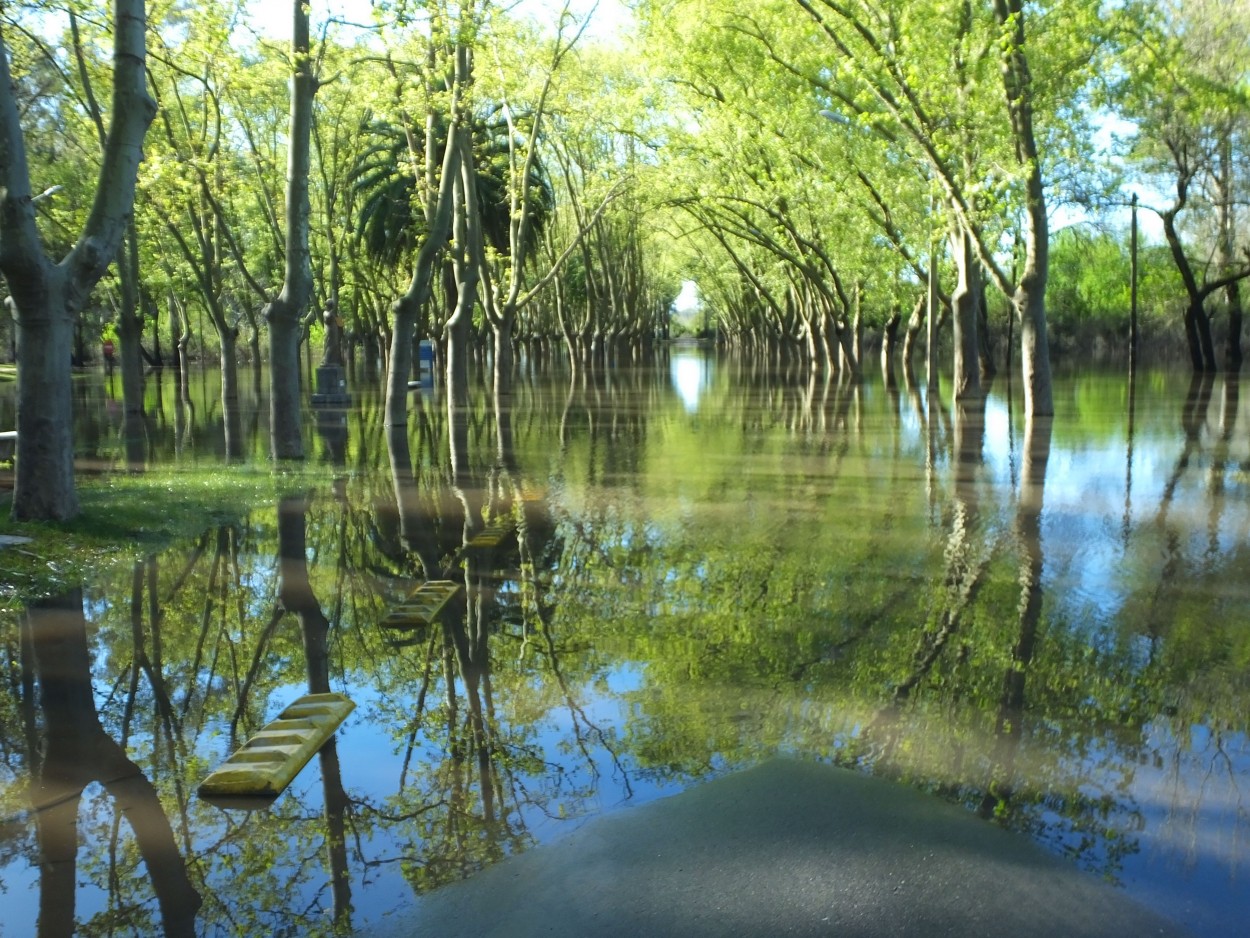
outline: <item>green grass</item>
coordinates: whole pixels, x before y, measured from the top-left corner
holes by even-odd
[[[31,543],[0,548],[0,612],[16,610],[30,599],[59,593],[88,581],[102,566],[130,563],[185,539],[194,538],[210,527],[240,520],[250,507],[274,503],[280,493],[302,490],[315,483],[310,473],[306,479],[299,470],[278,472],[267,466],[215,466],[190,470],[167,468],[132,474],[124,473],[79,480],[80,515],[68,523],[10,521],[11,492],[0,498],[0,534],[31,538]]]

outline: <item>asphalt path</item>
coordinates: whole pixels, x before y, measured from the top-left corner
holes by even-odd
[[[1178,936],[1187,932],[1127,897],[1122,891],[1048,853],[1023,836],[1007,832],[938,799],[894,783],[827,766],[782,759],[700,785],[681,794],[590,821],[565,838],[512,857],[463,882],[438,890],[376,934],[522,938],[530,936],[732,938],[775,936],[925,936],[1009,936],[1015,938],[1038,936]]]

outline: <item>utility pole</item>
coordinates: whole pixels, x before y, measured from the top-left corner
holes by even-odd
[[[1134,375],[1136,371],[1139,339],[1138,332],[1138,195],[1133,193],[1131,201],[1131,226],[1130,249],[1131,254],[1130,293],[1130,348],[1129,363],[1130,375]]]

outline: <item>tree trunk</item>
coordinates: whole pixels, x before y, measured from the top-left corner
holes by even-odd
[[[937,391],[939,384],[939,375],[937,365],[937,344],[939,329],[938,309],[939,301],[938,268],[938,256],[936,248],[931,243],[930,250],[927,283],[926,314],[925,322],[926,330],[926,386],[930,392]]]
[[[996,375],[997,371],[994,361],[993,350],[990,335],[988,316],[988,303],[986,293],[984,277],[981,277],[981,288],[979,301],[978,324],[978,336],[980,367],[980,377],[983,384],[987,383]]]
[[[1192,367],[1195,374],[1200,374],[1212,370],[1208,365],[1207,347],[1213,349],[1209,329],[1209,320],[1206,315],[1203,302],[1200,298],[1191,298],[1187,304],[1183,317],[1183,321]]]
[[[1018,159],[1026,169],[1024,228],[1025,259],[1021,277],[1013,298],[1021,320],[1021,355],[1026,414],[1033,416],[1051,416],[1054,412],[1045,302],[1049,252],[1049,226],[1040,158],[1034,132],[1031,75],[1026,54],[1024,0],[994,0],[995,17],[1008,38],[1001,44],[1000,65]]]
[[[958,274],[958,281],[951,299],[953,311],[954,353],[953,373],[955,399],[959,401],[979,397],[981,393],[978,332],[977,328],[982,294],[980,268],[971,237],[961,229],[951,237],[952,249]]]
[[[813,370],[819,370],[821,359],[818,334],[811,321],[807,320],[804,325],[803,336],[805,347],[805,356]]]
[[[455,210],[455,191],[461,175],[461,147],[458,139],[461,120],[461,97],[472,78],[471,49],[459,36],[453,51],[454,71],[447,112],[443,115],[436,114],[432,108],[427,114],[425,156],[425,208],[426,234],[415,259],[413,275],[407,290],[394,306],[395,321],[388,372],[385,423],[392,428],[407,425],[407,387],[412,365],[412,344],[418,316],[432,294],[435,269],[451,232]],[[440,172],[434,162],[436,127],[444,119],[448,130]],[[427,49],[432,71],[437,52],[432,41]],[[472,16],[472,3],[460,11],[462,16]]]
[[[894,356],[898,332],[901,322],[901,317],[896,310],[885,325],[882,336],[881,363],[883,378],[888,387],[896,387],[896,380],[894,369]]]
[[[462,304],[457,303],[457,312],[448,323],[445,332],[447,345],[446,358],[446,372],[447,394],[450,406],[459,409],[467,408],[469,397],[469,372],[468,367],[471,325],[472,300],[468,299],[467,314],[461,315]]]
[[[851,325],[852,331],[852,348],[854,358],[857,364],[862,361],[863,345],[862,303],[863,284],[857,281],[854,290],[852,321]]]
[[[308,307],[312,291],[309,183],[313,102],[316,86],[309,55],[309,22],[307,0],[293,0],[292,67],[286,203],[285,271],[283,287],[279,297],[269,304],[266,314],[270,336],[270,418],[271,452],[274,459],[303,459],[299,351],[303,317]]]
[[[137,232],[132,218],[118,261],[118,267],[121,298],[117,327],[120,349],[121,373],[123,396],[123,430],[127,462],[132,470],[141,468],[146,458],[146,429],[144,417],[144,384],[141,348],[142,334],[142,320],[138,312],[140,300],[139,263]]]
[[[228,328],[220,334],[222,395],[223,415],[225,427],[225,455],[227,460],[232,461],[243,458],[244,449],[238,380],[237,345],[238,334],[236,329]]]
[[[1235,189],[1236,177],[1233,148],[1233,136],[1231,128],[1224,127],[1219,148],[1217,181],[1219,196],[1219,217],[1220,237],[1219,242],[1220,264],[1223,273],[1230,273],[1236,265],[1236,238]],[[1238,372],[1242,362],[1241,338],[1243,313],[1241,306],[1239,281],[1233,280],[1225,288],[1228,311],[1228,328],[1225,351],[1225,367],[1228,372]]]
[[[181,371],[185,349],[185,339],[181,312],[171,292],[168,304],[168,318],[171,346],[171,351],[174,366]],[[154,330],[159,332],[159,327],[154,323]]]
[[[1035,416],[1053,416],[1054,409],[1051,371],[1050,367],[1045,306],[1045,276],[1026,272],[1013,301],[1021,323],[1020,338],[1022,377],[1025,396],[1025,413]]]
[[[1176,219],[1187,203],[1190,174],[1182,172],[1177,183],[1177,199],[1171,208],[1160,213],[1165,238],[1175,265],[1184,285],[1188,300],[1183,317],[1183,321],[1192,368],[1195,373],[1214,371],[1216,367],[1214,347],[1210,332],[1210,322],[1204,306],[1204,294],[1185,250],[1176,226]]]
[[[905,379],[909,387],[914,384],[914,348],[924,321],[923,317],[926,306],[927,298],[926,294],[920,294],[917,299],[907,323],[902,348],[902,368]]]
[[[1226,295],[1228,307],[1228,333],[1226,341],[1226,369],[1231,372],[1239,372],[1243,359],[1243,354],[1241,342],[1241,335],[1243,327],[1243,312],[1241,304],[1239,283],[1235,281],[1226,286]]]
[[[270,351],[270,448],[274,459],[303,459],[303,449],[301,420],[299,339],[301,328],[295,307],[280,297],[269,304],[266,314],[269,327]]]
[[[37,196],[32,196],[25,146],[6,46],[0,33],[0,263],[14,306],[19,367],[17,422],[17,467],[11,517],[20,520],[66,520],[80,509],[74,485],[70,361],[75,319],[92,290],[116,256],[132,209],[142,140],[156,110],[145,84],[146,11],[142,0],[114,0],[114,31],[112,121],[106,140],[94,198],[84,229],[67,257],[55,266],[47,257],[35,219]]]
[[[453,207],[454,181],[458,175],[459,161],[455,134],[450,134],[445,148],[436,206],[426,238],[417,254],[412,278],[406,293],[392,306],[393,324],[387,375],[386,410],[385,424],[390,427],[406,426],[408,385],[412,372],[412,346],[420,313],[432,294],[435,269],[451,228],[454,211]],[[453,117],[459,107],[453,99]]]
[[[499,321],[492,326],[494,345],[494,378],[493,385],[495,400],[507,402],[512,389],[515,358],[512,337],[512,332],[514,315],[506,309]]]
[[[74,517],[80,510],[74,483],[74,457],[70,352],[74,321],[66,303],[63,271],[49,267],[44,272],[42,289],[34,290],[28,279],[21,294],[14,292],[18,314],[16,324],[18,368],[17,377],[17,442],[12,517],[16,520],[64,520]],[[11,289],[15,279],[9,276]]]

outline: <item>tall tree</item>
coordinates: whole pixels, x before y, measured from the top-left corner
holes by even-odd
[[[453,130],[463,121],[464,98],[471,75],[470,48],[476,28],[476,3],[462,3],[456,20],[435,0],[431,0],[431,23],[423,72],[424,142],[419,146],[415,134],[409,134],[409,153],[418,176],[418,195],[423,207],[425,228],[413,261],[412,276],[404,293],[392,304],[393,323],[386,389],[386,424],[394,428],[407,423],[408,382],[412,373],[412,347],[418,320],[433,291],[434,274],[452,230],[455,188],[460,177],[460,135]],[[401,104],[401,120],[404,127],[413,126],[408,109]],[[440,135],[446,139],[439,145]]]
[[[12,511],[14,519],[65,520],[77,514],[79,505],[74,481],[70,350],[75,317],[118,253],[133,210],[136,177],[143,139],[156,107],[145,86],[146,7],[143,0],[114,0],[112,20],[114,37],[111,118],[92,207],[74,247],[57,263],[47,255],[37,221],[21,118],[15,98],[4,27],[0,23],[0,268],[8,285],[17,323],[19,372],[17,466]]]
[[[119,340],[125,426],[124,431],[130,464],[135,465],[142,463],[144,438],[143,401],[144,383],[140,345],[141,339],[141,311],[138,233],[132,217],[116,261],[117,282],[119,295],[116,329]],[[98,144],[103,151],[107,141],[103,110],[94,91],[90,58],[76,11],[71,7],[68,11],[69,31],[80,88],[81,103],[94,129]]]
[[[528,132],[523,132],[518,123],[507,80],[501,81],[499,91],[507,129],[506,198],[508,211],[506,249],[499,258],[498,268],[488,262],[484,238],[474,238],[483,283],[482,303],[494,336],[495,368],[495,392],[497,396],[506,394],[510,387],[513,358],[513,329],[518,311],[536,296],[540,287],[532,287],[523,295],[525,268],[546,218],[542,209],[549,206],[550,197],[547,180],[543,176],[539,159],[539,143],[551,88],[562,60],[578,41],[589,22],[587,18],[574,28],[572,37],[565,38],[565,26],[572,18],[567,2],[561,13],[546,72],[536,98],[528,109]],[[496,45],[496,61],[502,58]]]
[[[1237,0],[1169,0],[1165,3],[1129,4],[1117,16],[1127,35],[1119,102],[1123,114],[1139,126],[1131,160],[1154,189],[1171,196],[1154,205],[1149,198],[1142,203],[1159,216],[1168,248],[1185,290],[1183,321],[1190,361],[1195,372],[1215,371],[1217,363],[1209,304],[1223,291],[1229,315],[1226,355],[1227,367],[1239,369],[1241,360],[1240,281],[1250,276],[1250,260],[1238,253],[1250,245],[1238,236],[1237,215],[1250,172],[1250,68],[1244,52],[1250,40],[1250,15]]]
[[[277,220],[268,224],[269,213],[243,204],[256,197],[253,186],[240,199],[237,178],[252,171],[264,178],[267,164],[256,151],[243,156],[233,144],[238,137],[254,140],[259,108],[255,97],[243,104],[226,50],[230,43],[228,12],[212,7],[199,12],[173,37],[159,37],[150,52],[152,85],[158,101],[157,131],[150,135],[149,161],[141,175],[141,209],[153,232],[148,239],[154,246],[172,241],[195,286],[186,290],[187,298],[198,297],[219,339],[226,456],[232,460],[244,455],[238,365],[241,311],[257,308],[267,299],[282,246]],[[262,75],[257,84],[275,73],[253,61],[248,71]],[[254,328],[251,337],[257,357],[259,340]],[[277,119],[277,106],[268,111]]]
[[[312,272],[310,250],[310,204],[309,187],[313,101],[317,86],[310,53],[309,8],[307,0],[293,0],[292,62],[286,195],[285,272],[281,293],[268,305],[266,312],[270,337],[270,416],[271,452],[275,459],[302,459],[303,455],[299,362],[299,348],[303,318],[307,312],[312,294]]]
[[[933,42],[925,43],[918,27],[942,23],[944,9],[913,6],[905,10],[892,7],[883,17],[867,3],[830,0],[795,0],[817,25],[853,78],[845,86],[816,79],[854,119],[906,140],[944,197],[960,231],[957,258],[966,271],[973,251],[999,289],[1010,298],[1021,325],[1021,347],[1026,412],[1042,416],[1053,412],[1044,294],[1048,269],[1049,228],[1042,161],[1035,124],[1036,95],[1026,42],[1027,19],[1023,0],[994,0],[991,18],[974,21],[968,7],[957,4],[953,24],[961,43],[976,29],[980,44],[994,51],[1000,71],[1003,107],[993,111],[983,101],[983,124],[1009,140],[1014,150],[1016,201],[1022,230],[1022,267],[1015,278],[1000,264],[987,220],[977,209],[976,189],[998,173],[968,152],[966,125],[952,133],[936,109],[950,88],[965,96],[971,89],[965,73],[966,59],[956,55],[954,75],[947,67],[927,77],[939,85],[926,87],[921,62],[932,62]],[[967,372],[975,367],[960,341],[960,359]],[[971,295],[966,273],[961,276],[960,296]],[[966,313],[959,317],[966,331],[975,320]],[[961,100],[961,111],[969,116],[974,112]]]

